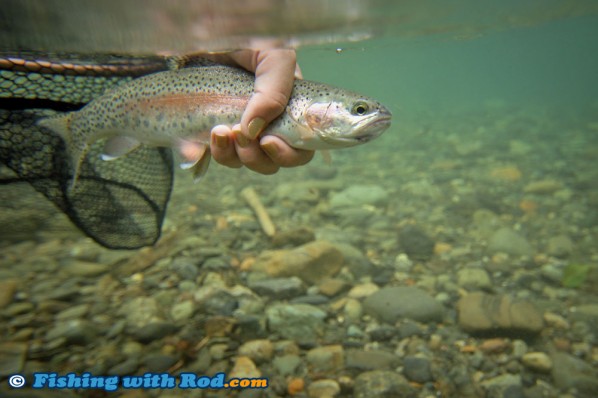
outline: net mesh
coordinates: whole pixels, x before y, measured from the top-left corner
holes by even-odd
[[[82,164],[80,177],[74,190],[70,189],[71,171],[67,154],[62,139],[50,131],[36,124],[37,120],[62,112],[75,110],[107,89],[133,78],[129,75],[116,78],[35,73],[29,73],[25,71],[1,70],[0,75],[0,164],[13,171],[0,173],[3,189],[9,189],[12,183],[26,181],[58,207],[87,235],[102,245],[114,249],[132,249],[153,244],[159,237],[173,181],[173,167],[172,154],[169,149],[142,147],[122,158],[111,161],[103,161],[100,157],[102,142],[96,142]]]

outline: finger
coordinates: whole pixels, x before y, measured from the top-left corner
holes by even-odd
[[[260,146],[272,161],[277,165],[283,167],[294,167],[303,165],[309,162],[314,157],[315,151],[311,151],[292,148],[281,139],[277,137],[268,135],[260,140]]]
[[[254,51],[244,50],[231,54],[231,58],[247,70],[255,72],[256,78],[254,92],[243,114],[241,121],[242,133],[253,140],[267,125],[284,111],[291,94],[296,71],[297,71],[295,50],[277,49],[272,50]]]
[[[240,133],[236,136],[235,143],[236,151],[241,162],[248,168],[256,172],[263,174],[274,174],[279,170],[279,166],[263,151],[259,148],[259,144],[257,140],[247,141],[247,138],[243,137],[241,139],[243,145],[239,144],[239,137]]]
[[[296,64],[295,72],[294,75],[296,79],[303,79],[303,77],[301,69],[299,65],[300,64]]]
[[[242,167],[242,163],[236,152],[234,142],[233,144],[234,134],[232,129],[224,125],[216,125],[211,131],[211,154],[215,161],[228,167],[234,168],[238,168]]]

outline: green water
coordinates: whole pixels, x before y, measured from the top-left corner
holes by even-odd
[[[460,40],[451,39],[451,35],[413,38],[385,37],[364,42],[303,48],[299,49],[299,61],[306,78],[330,82],[380,97],[397,111],[398,120],[410,110],[431,107],[453,108],[460,107],[475,107],[487,101],[501,100],[523,106],[529,104],[569,107],[586,106],[598,100],[598,19],[594,15],[550,22],[534,27],[510,28],[502,31],[481,33],[480,37]],[[346,49],[338,54],[334,48]]]
[[[299,46],[297,57],[305,78],[348,88],[379,99],[393,111],[393,125],[381,137],[365,145],[333,152],[330,166],[318,154],[309,164],[267,176],[213,164],[201,184],[192,184],[189,172],[177,170],[161,239],[152,247],[130,251],[106,250],[74,228],[58,209],[23,184],[7,185],[3,223],[6,230],[0,257],[0,286],[10,293],[1,298],[0,346],[3,366],[28,377],[34,370],[103,374],[119,371],[141,375],[149,368],[138,359],[157,353],[157,372],[189,370],[199,373],[230,372],[245,342],[259,337],[279,345],[269,359],[256,360],[257,367],[273,384],[258,397],[286,397],[291,377],[301,378],[309,388],[322,378],[343,390],[336,397],[404,396],[421,397],[596,397],[598,389],[598,59],[598,17],[573,6],[592,3],[547,1],[529,11],[524,19],[499,2],[479,20],[479,1],[461,9],[469,12],[445,17],[444,2],[377,2],[366,18],[376,37],[368,41]],[[411,287],[441,311],[439,319],[382,319],[362,310],[375,289]],[[293,338],[277,330],[267,314],[274,306],[291,304],[299,298],[327,314],[316,324],[324,333],[293,349]],[[285,267],[306,256],[305,242],[333,245],[345,262],[331,267],[331,257],[320,259],[310,272]],[[267,238],[240,192],[249,186],[255,190],[281,235]],[[270,281],[281,274],[301,281],[302,288],[282,296],[250,292],[251,282]],[[523,320],[534,319],[535,327],[527,328],[491,308],[511,300],[524,302],[526,311],[510,306]],[[244,394],[214,394],[177,389],[139,392],[139,397],[240,396]],[[459,317],[462,300],[478,296],[483,303],[480,319],[464,323]],[[130,331],[143,331],[150,321],[177,326],[166,336],[154,336],[149,342]],[[310,359],[311,350],[330,346],[342,354],[328,370],[312,370],[331,359]],[[406,364],[423,360],[433,367],[433,376],[412,377]],[[275,361],[296,354],[298,367],[286,374],[279,370]],[[150,168],[133,168],[150,187],[157,182]],[[523,360],[525,352],[550,358],[539,367]],[[382,390],[388,378],[411,394]],[[346,191],[362,193],[347,204],[338,205]],[[387,297],[381,308],[410,301],[408,295],[399,300]],[[12,393],[4,379],[0,376],[0,395]],[[338,2],[316,2],[330,13]],[[368,380],[372,368],[385,373]],[[148,40],[136,50],[156,47]],[[102,213],[110,223],[111,208]],[[468,327],[482,327],[480,336]],[[20,235],[9,232],[23,226]],[[89,396],[83,391],[68,396]],[[159,9],[162,2],[148,2]]]

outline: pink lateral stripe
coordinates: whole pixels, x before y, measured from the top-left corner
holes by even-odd
[[[249,97],[245,97],[221,94],[207,93],[183,93],[179,94],[167,94],[150,98],[139,103],[140,109],[169,110],[180,112],[189,112],[201,107],[201,109],[218,108],[229,106],[242,110],[246,107]]]

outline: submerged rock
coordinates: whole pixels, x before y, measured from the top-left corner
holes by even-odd
[[[460,287],[468,289],[477,290],[488,290],[492,288],[492,283],[489,275],[484,269],[480,268],[465,268],[460,270],[457,274],[457,282]]]
[[[499,228],[490,238],[488,244],[488,250],[492,253],[500,252],[516,256],[531,256],[533,253],[533,248],[524,237],[509,228]]]
[[[13,279],[8,280],[0,281],[0,309],[5,307],[12,302],[15,293],[17,289],[17,284],[18,286],[17,280]]]
[[[398,238],[401,249],[407,254],[410,259],[424,261],[429,259],[433,256],[435,242],[420,228],[416,226],[408,225],[400,229]]]
[[[340,269],[343,264],[343,255],[339,249],[331,243],[326,241],[314,241],[291,250],[280,250],[263,252],[257,259],[253,267],[254,270],[264,272],[270,276],[275,277],[288,277],[297,276],[307,283],[313,284],[324,278],[335,275]]]
[[[404,357],[403,366],[404,367],[403,374],[410,380],[419,383],[425,383],[433,380],[433,376],[431,370],[431,365],[429,359],[412,356]]]
[[[289,299],[303,294],[305,290],[302,281],[297,277],[294,276],[289,278],[273,278],[249,282],[249,288],[259,295],[271,297],[275,299]]]
[[[345,360],[344,359],[344,351],[342,345],[331,345],[327,346],[323,346],[314,348],[307,352],[306,358],[309,370],[314,374],[329,373],[333,374],[343,368]]]
[[[507,335],[521,333],[528,334],[538,334],[543,328],[543,322],[542,315],[531,302],[515,299],[505,295],[491,295],[478,292],[474,292],[462,298],[457,304],[459,316],[458,317],[458,323],[463,330],[470,333],[490,333],[500,335],[505,334]]]
[[[592,366],[580,359],[565,353],[558,352],[552,355],[552,360],[553,364],[552,371],[552,376],[555,382],[556,386],[564,390],[574,388],[578,391],[587,394],[593,394],[587,396],[596,396],[598,393],[598,372]]]
[[[364,302],[364,308],[367,313],[371,314],[388,323],[393,324],[402,318],[407,318],[421,322],[438,322],[442,321],[443,315],[443,309],[442,305],[426,292],[416,287],[387,287],[377,291],[369,296]]]
[[[389,194],[384,188],[376,185],[354,185],[347,188],[342,191],[332,195],[330,201],[331,208],[354,207],[359,207],[365,205],[379,205],[383,204],[388,200]]]
[[[549,255],[561,258],[567,257],[572,253],[574,249],[574,245],[572,241],[568,236],[564,235],[558,235],[549,239],[546,250]]]
[[[375,370],[360,374],[355,380],[354,393],[354,398],[383,398],[392,397],[413,398],[417,397],[417,392],[408,382],[405,378],[396,372],[384,370]]]
[[[21,372],[23,368],[27,354],[28,346],[26,343],[14,342],[5,342],[0,344],[0,374],[4,375],[8,375]]]
[[[284,338],[302,342],[313,342],[324,330],[326,313],[320,309],[311,305],[305,304],[287,304],[282,303],[273,305],[266,310],[266,314],[270,331],[278,334]]]

